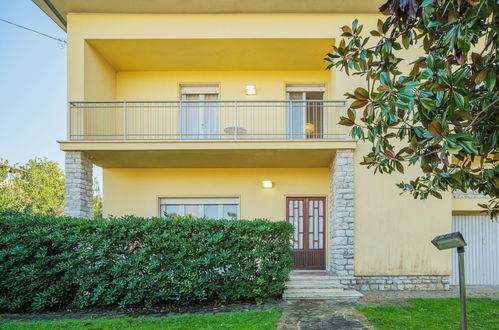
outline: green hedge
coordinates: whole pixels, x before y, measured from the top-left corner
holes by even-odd
[[[0,309],[9,311],[22,310],[35,311],[64,308],[83,308],[103,306],[151,306],[163,303],[185,304],[208,301],[262,300],[282,293],[292,262],[292,251],[290,245],[292,226],[285,222],[234,220],[235,221],[182,218],[165,219],[129,217],[91,220],[30,215],[9,211],[0,211]]]

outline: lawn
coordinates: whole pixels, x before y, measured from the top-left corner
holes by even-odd
[[[411,306],[362,306],[356,307],[358,311],[364,314],[371,323],[379,329],[459,329],[460,325],[460,308],[459,299],[455,298],[437,298],[433,299],[407,299]],[[467,298],[468,324],[469,329],[499,329],[499,300],[495,300],[482,298]]]
[[[192,315],[194,314],[186,315],[163,317],[124,317],[104,319],[89,319],[46,321],[10,321],[0,320],[0,329],[108,329],[204,329],[275,329],[279,315],[276,310],[259,312],[229,313]]]

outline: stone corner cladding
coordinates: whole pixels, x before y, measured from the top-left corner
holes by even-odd
[[[363,291],[442,291],[449,290],[450,277],[445,275],[440,276],[436,275],[426,275],[411,276],[357,276],[341,279],[341,284],[348,288]]]
[[[65,153],[65,175],[66,179],[65,184],[65,215],[73,217],[86,218],[91,218],[92,212],[93,168],[92,169],[93,164],[91,158],[83,152],[71,151]]]
[[[337,150],[330,169],[330,198],[329,205],[330,231],[331,238],[330,243],[331,272],[338,276],[353,276],[354,272],[354,150]]]

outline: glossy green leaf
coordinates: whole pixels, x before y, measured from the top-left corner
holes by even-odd
[[[489,92],[492,92],[494,89],[496,85],[496,76],[497,74],[495,70],[490,70],[487,75],[485,80],[485,84]]]
[[[391,82],[389,76],[387,72],[381,72],[379,77],[381,84],[387,86],[391,87]]]
[[[433,99],[425,98],[421,98],[420,101],[421,103],[426,109],[431,110],[435,110],[435,101]]]
[[[452,97],[456,105],[459,109],[464,109],[464,96],[457,92],[453,92],[452,95]]]

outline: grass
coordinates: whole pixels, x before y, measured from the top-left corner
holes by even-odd
[[[275,309],[270,311],[256,312],[231,313],[209,314],[196,315],[192,314],[176,316],[162,317],[124,317],[105,319],[90,319],[68,320],[46,321],[5,321],[0,320],[0,329],[108,329],[214,329],[275,329],[279,314]]]
[[[371,323],[378,329],[460,329],[460,308],[459,299],[453,298],[417,299],[407,299],[411,306],[362,306],[356,307],[358,311],[364,314]],[[467,298],[468,325],[469,329],[499,329],[499,300],[495,300],[483,298]]]

